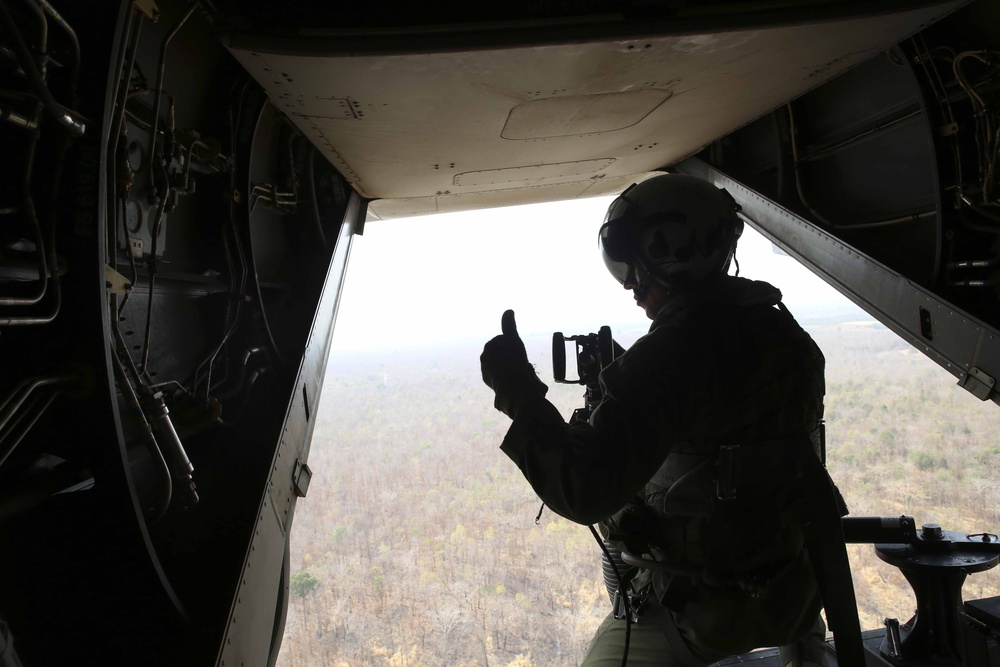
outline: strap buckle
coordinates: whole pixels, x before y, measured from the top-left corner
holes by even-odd
[[[613,602],[613,612],[615,620],[624,620],[628,614],[632,623],[638,622],[640,611],[648,593],[648,588],[638,593],[628,593],[623,595],[620,588],[615,591]]]

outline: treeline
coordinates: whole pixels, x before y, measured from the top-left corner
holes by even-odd
[[[335,358],[331,360],[309,462],[315,473],[309,496],[299,504],[292,536],[292,601],[279,665],[386,665],[394,667],[485,665],[521,667],[577,664],[610,604],[600,574],[600,554],[587,529],[545,512],[535,521],[540,503],[515,467],[497,448],[510,421],[492,408],[492,394],[480,381],[477,347]],[[954,385],[954,380],[885,329],[871,324],[826,324],[809,327],[828,357],[828,463],[855,515],[914,515],[919,523],[936,522],[948,529],[997,532],[999,498],[989,476],[1000,460],[1000,444],[994,440],[996,405],[984,405]],[[877,559],[870,546],[853,548],[853,562],[863,628],[878,628],[886,615],[907,619],[915,605],[903,576]],[[550,385],[550,396],[566,416],[581,404],[582,388]],[[969,577],[966,598],[997,594],[997,575],[990,572]],[[547,340],[527,341],[543,378],[551,377]]]

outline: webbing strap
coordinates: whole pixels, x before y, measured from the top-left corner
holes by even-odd
[[[818,459],[805,476],[815,494],[814,515],[804,529],[805,542],[826,612],[828,623],[834,637],[838,664],[842,667],[865,667],[865,655],[852,577],[843,532],[840,507],[833,483]]]

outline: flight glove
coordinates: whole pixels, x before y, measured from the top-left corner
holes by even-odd
[[[513,310],[508,310],[503,313],[501,325],[503,333],[486,343],[481,358],[481,368],[483,380],[495,393],[494,407],[514,419],[525,401],[536,396],[542,397],[546,395],[548,388],[537,376],[534,368],[528,360],[524,345],[517,333]]]

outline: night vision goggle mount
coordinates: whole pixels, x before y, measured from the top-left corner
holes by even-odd
[[[576,409],[571,419],[571,423],[588,421],[591,413],[603,397],[599,382],[599,375],[602,369],[613,361],[615,357],[616,347],[612,338],[610,327],[602,326],[597,333],[567,336],[560,332],[553,333],[552,352],[554,382],[566,384],[580,384],[585,386],[585,407]],[[577,379],[566,379],[566,341],[575,342]]]

